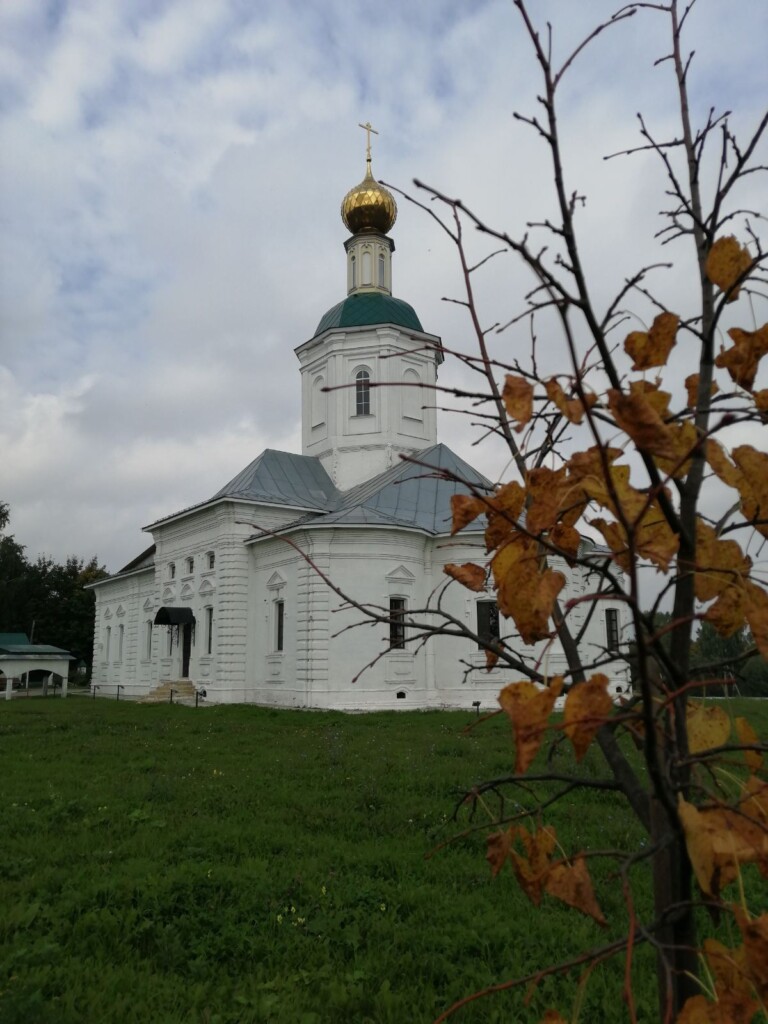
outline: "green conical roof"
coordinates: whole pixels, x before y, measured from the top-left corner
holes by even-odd
[[[401,300],[380,292],[355,292],[329,310],[321,319],[313,336],[316,337],[329,329],[357,327],[380,324],[392,324],[423,333],[423,328],[413,307]]]

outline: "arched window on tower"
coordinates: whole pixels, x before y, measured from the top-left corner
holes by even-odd
[[[370,415],[371,411],[370,402],[370,375],[366,369],[361,369],[356,373],[355,382],[356,387],[355,394],[356,401],[355,406],[355,411],[357,416],[365,416]]]
[[[378,257],[378,280],[377,282],[379,287],[384,288],[385,286],[385,258],[383,253],[380,253]]]
[[[408,419],[423,421],[421,378],[415,369],[409,368],[403,373],[402,404],[403,416]]]
[[[323,375],[313,378],[312,387],[311,410],[311,427],[317,427],[323,425],[326,421],[326,415],[327,395],[323,390],[325,383]]]
[[[372,285],[372,254],[370,250],[365,250],[362,254],[362,285]]]
[[[356,256],[353,254],[350,259],[351,271],[351,288],[357,288],[357,271]]]

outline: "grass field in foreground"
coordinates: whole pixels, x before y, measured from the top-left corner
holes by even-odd
[[[75,699],[14,701],[0,708],[0,1020],[5,1024],[251,1024],[409,1024],[429,1021],[456,998],[588,948],[625,929],[620,888],[607,862],[593,870],[609,930],[551,900],[536,912],[509,873],[492,882],[484,857],[485,828],[425,860],[425,853],[461,827],[450,820],[457,796],[476,781],[509,772],[511,749],[507,725],[499,718],[464,736],[467,714],[443,712],[351,715],[225,707],[195,709]],[[617,795],[588,793],[553,808],[548,817],[565,848],[634,848],[642,836]],[[547,1005],[569,1010],[576,984],[549,979],[526,1008],[520,995],[495,995],[456,1015],[459,1024],[539,1020]],[[596,970],[586,989],[582,1021],[619,1020],[622,965]],[[653,965],[647,951],[638,951],[636,969],[639,1018],[654,1020]],[[599,759],[588,756],[585,772],[598,771]]]

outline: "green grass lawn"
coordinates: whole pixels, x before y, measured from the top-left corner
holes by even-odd
[[[626,928],[620,887],[607,860],[592,869],[609,929],[551,900],[535,911],[506,871],[494,882],[484,860],[485,827],[427,859],[425,853],[469,823],[450,820],[458,795],[475,782],[509,772],[511,751],[507,724],[498,717],[467,736],[461,732],[469,717],[461,713],[385,713],[360,716],[236,707],[188,708],[74,699],[17,700],[0,708],[0,895],[0,1020],[5,1024],[147,1024],[248,1024],[427,1023],[456,998],[584,950]],[[642,836],[616,795],[588,793],[555,808],[547,815],[565,847],[635,848]],[[568,1013],[576,990],[574,981],[546,980],[527,1007],[520,994],[492,996],[455,1016],[459,1024],[539,1020],[550,1004]],[[621,1019],[622,963],[595,971],[585,990],[582,1021]],[[636,966],[639,1019],[656,1019],[652,958],[640,950]],[[588,755],[585,771],[597,771],[598,761]]]

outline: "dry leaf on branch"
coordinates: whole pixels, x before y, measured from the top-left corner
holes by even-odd
[[[465,563],[460,565],[449,563],[444,566],[443,570],[445,574],[450,576],[472,591],[481,592],[485,590],[487,573],[483,567],[473,563]]]
[[[452,522],[451,534],[454,534],[468,525],[486,510],[486,504],[479,499],[471,496],[458,494],[451,497]]]
[[[727,301],[732,302],[738,298],[741,285],[735,285],[749,269],[752,263],[752,259],[747,249],[741,245],[734,235],[718,238],[713,244],[707,257],[705,268],[709,280],[724,292],[732,290]]]
[[[679,323],[679,316],[665,311],[656,316],[649,332],[638,331],[629,333],[624,344],[625,351],[634,361],[632,371],[638,371],[666,365],[669,354],[676,343],[676,335]]]
[[[599,729],[611,714],[613,709],[613,703],[608,692],[609,678],[601,673],[596,673],[589,680],[572,686],[566,699],[564,714],[564,732],[573,745],[577,762],[582,759]]]
[[[526,771],[534,759],[541,745],[547,728],[549,716],[562,689],[563,677],[554,677],[548,687],[540,687],[527,680],[509,684],[500,691],[498,699],[500,705],[509,718],[512,726],[516,750],[515,772],[520,774]]]
[[[521,431],[533,416],[533,386],[524,378],[507,374],[502,392],[502,399],[506,410],[511,419],[516,422],[515,431]]]

